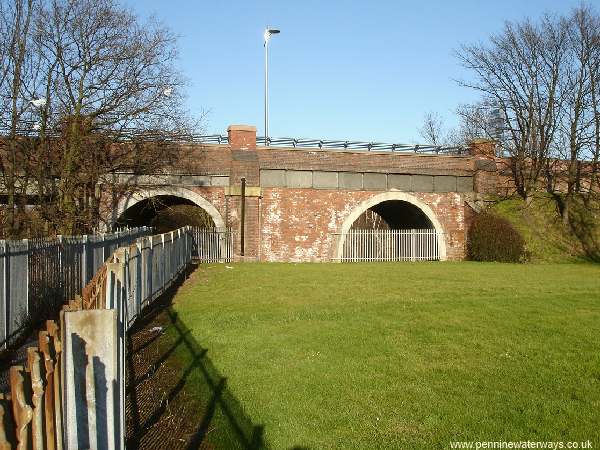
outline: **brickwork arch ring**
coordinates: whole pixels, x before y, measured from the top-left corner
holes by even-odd
[[[440,260],[446,260],[446,238],[441,224],[433,211],[429,206],[412,195],[402,192],[388,192],[376,195],[362,202],[352,210],[348,217],[343,221],[340,231],[342,237],[339,241],[336,250],[335,259],[341,260],[345,241],[344,237],[350,230],[354,222],[368,209],[386,201],[395,200],[403,201],[411,204],[420,209],[427,217],[431,222],[436,231],[440,234],[438,239]]]
[[[156,188],[143,188],[120,200],[113,216],[111,226],[115,224],[118,219],[127,209],[144,200],[158,196],[172,196],[182,198],[192,202],[206,211],[210,216],[215,224],[215,228],[225,229],[225,224],[223,218],[216,208],[206,199],[194,191],[180,187],[165,187]]]

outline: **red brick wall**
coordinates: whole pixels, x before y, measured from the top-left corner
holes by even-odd
[[[266,261],[328,261],[335,256],[335,241],[332,237],[332,233],[339,232],[343,222],[360,203],[382,192],[346,191],[276,188],[269,188],[262,191],[260,232],[261,237],[260,258]],[[455,193],[417,193],[413,196],[430,207],[440,222],[446,235],[446,244],[447,258],[453,260],[464,258],[465,234],[465,205],[463,195]]]
[[[218,210],[226,225],[237,232],[239,250],[240,212],[241,199],[238,191],[241,177],[246,177],[247,188],[260,188],[260,169],[307,170],[444,175],[475,176],[475,188],[484,192],[492,190],[497,180],[496,172],[477,161],[490,156],[462,157],[370,152],[267,148],[256,148],[254,127],[236,126],[229,129],[230,145],[185,147],[184,156],[174,171],[188,174],[229,176],[229,186],[186,187],[202,196]],[[246,198],[245,235],[245,253],[248,260],[277,261],[328,261],[335,256],[337,242],[334,233],[339,233],[345,220],[364,201],[381,194],[383,191],[318,189],[262,188],[259,198],[255,193]],[[465,253],[465,222],[466,194],[453,193],[407,193],[429,206],[442,226],[446,239],[446,255],[448,259],[462,259]]]

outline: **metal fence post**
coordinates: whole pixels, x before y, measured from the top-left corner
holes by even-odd
[[[103,257],[101,261],[106,262],[107,259],[106,254],[106,237],[105,233],[103,233],[101,234],[102,240],[102,253]]]
[[[58,249],[58,263],[59,267],[58,271],[59,275],[60,293],[63,301],[69,301],[70,299],[65,298],[65,281],[64,258],[65,260],[63,241],[63,235],[57,235]]]
[[[9,345],[7,341],[9,333],[9,327],[10,315],[9,308],[10,302],[9,298],[10,294],[10,291],[8,287],[9,278],[9,267],[8,244],[6,240],[2,240],[3,254],[2,256],[3,260],[3,281],[2,285],[3,295],[3,319],[4,323],[3,338],[3,348],[5,348]]]
[[[26,280],[25,285],[25,289],[26,309],[25,311],[26,317],[29,317],[29,307],[30,277],[29,264],[30,260],[29,243],[29,239],[23,239],[23,243],[25,248],[26,257],[25,280]]]
[[[149,288],[148,292],[149,292],[148,298],[150,301],[153,297],[154,292],[153,279],[154,275],[153,271],[154,259],[154,236],[149,236],[149,247],[147,263],[148,273],[148,284]]]
[[[88,277],[89,266],[88,259],[89,252],[88,250],[89,244],[89,240],[88,235],[82,235],[82,242],[81,265],[81,272],[82,276],[81,289],[83,289],[86,285],[89,280]]]
[[[162,278],[161,283],[162,281],[162,287],[164,287],[166,278],[166,274],[165,255],[165,233],[161,234],[161,242],[162,246],[161,253],[161,258],[160,265],[162,268]]]

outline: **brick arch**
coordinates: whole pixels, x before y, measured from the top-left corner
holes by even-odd
[[[441,224],[433,211],[429,206],[412,195],[402,192],[385,192],[374,196],[362,202],[351,211],[342,224],[340,231],[343,237],[349,231],[352,225],[365,211],[374,206],[385,201],[396,200],[407,202],[420,209],[427,217],[431,222],[433,226],[440,235],[439,242],[439,250],[440,260],[446,260],[446,238]],[[339,260],[342,257],[345,238],[339,240],[336,251],[335,258]]]
[[[192,202],[206,211],[212,219],[216,228],[225,229],[225,223],[219,211],[206,199],[194,191],[180,187],[163,186],[158,188],[142,188],[132,194],[125,197],[120,200],[111,220],[110,226],[112,227],[118,219],[127,209],[144,200],[157,196],[173,196],[182,198]]]

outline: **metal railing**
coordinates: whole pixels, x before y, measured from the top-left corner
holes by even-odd
[[[209,229],[193,228],[192,233],[193,246],[191,255],[201,263],[224,263],[233,261],[234,251],[235,233],[230,229]]]
[[[404,229],[402,230],[351,230],[346,233],[340,233],[336,236],[343,241],[342,254],[338,260],[342,262],[409,261],[440,260],[440,233],[434,229]]]
[[[267,138],[259,136],[256,139],[257,145],[274,147],[295,148],[313,148],[335,150],[348,150],[408,153],[440,154],[449,155],[470,155],[469,151],[467,147],[459,146],[441,146],[425,144],[412,144],[369,142],[344,140],[334,140],[282,137],[284,138]],[[220,135],[201,135],[194,138],[195,142],[207,144],[228,144],[228,136]]]
[[[37,347],[28,347],[25,366],[15,365],[10,367],[8,389],[0,395],[0,448],[31,448],[43,450],[94,448],[125,450],[125,400],[126,348],[127,332],[143,309],[172,285],[191,263],[192,236],[189,226],[173,232],[138,238],[133,245],[126,244],[114,251],[83,289],[81,296],[74,297],[63,307],[58,321],[49,321],[38,334]]]
[[[468,147],[443,145],[421,144],[385,143],[375,141],[333,140],[310,138],[303,138],[281,137],[280,138],[256,136],[256,144],[268,147],[299,148],[314,148],[334,150],[347,150],[410,153],[439,154],[450,155],[470,155]],[[222,145],[229,144],[228,135],[212,134],[208,135],[181,131],[163,132],[150,130],[146,131],[135,129],[120,129],[118,130],[97,130],[117,142],[127,142],[138,140],[153,142],[153,141],[169,143],[196,144],[213,144]],[[38,131],[28,128],[16,131],[20,136],[36,136]],[[60,133],[51,131],[46,133],[50,137],[58,136]],[[0,127],[0,135],[8,134],[8,129]]]
[[[28,239],[17,241],[6,240],[0,241],[0,349],[4,349],[26,328],[29,321],[42,319],[62,304],[80,294],[83,288],[117,248],[131,243],[143,236],[150,234],[150,228],[145,227],[136,229],[104,234],[76,236],[59,236],[47,239]]]

